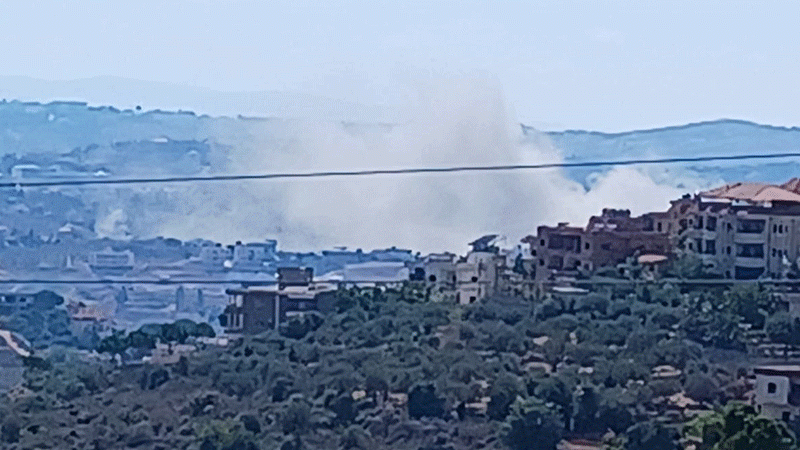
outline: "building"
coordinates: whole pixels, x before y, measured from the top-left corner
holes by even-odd
[[[220,244],[207,244],[200,247],[199,255],[201,264],[204,269],[211,271],[223,271],[225,262],[231,260],[233,256],[233,247],[225,247]]]
[[[302,282],[296,272],[309,273],[305,268],[292,271],[285,269],[279,273],[278,285],[226,290],[230,301],[220,319],[227,334],[256,334],[272,329],[277,329],[291,317],[299,316],[312,311],[330,312],[334,308],[334,294],[336,289],[334,285],[327,283],[315,283],[306,278],[307,282]]]
[[[94,273],[102,275],[123,275],[131,271],[134,267],[134,254],[130,250],[120,251],[115,251],[110,248],[107,248],[102,251],[92,252],[89,256],[89,265]]]
[[[240,271],[263,271],[271,264],[275,262],[277,258],[277,240],[267,240],[263,242],[246,243],[236,242],[231,251],[231,258],[233,269]]]
[[[20,336],[7,330],[0,330],[0,393],[5,393],[22,383],[24,370],[24,358],[31,356],[31,346]]]
[[[626,261],[630,257],[642,254],[661,255],[665,256],[671,254],[673,249],[671,237],[672,224],[667,213],[651,213],[632,218],[629,210],[604,209],[601,215],[592,217],[585,228],[571,226],[567,223],[559,223],[556,227],[540,226],[537,230],[537,237],[529,236],[522,241],[531,244],[531,254],[536,259],[535,278],[538,283],[552,280],[560,276],[576,276],[583,272],[590,272],[601,267],[615,266]]]
[[[678,247],[696,254],[702,258],[707,271],[728,279],[786,278],[791,272],[798,273],[798,263],[800,256],[800,194],[783,187],[757,183],[735,183],[704,192],[690,199],[685,198],[678,204],[674,204],[672,209],[679,205],[685,213],[679,219],[675,240]],[[797,188],[792,180],[784,186]]]
[[[456,302],[462,304],[470,304],[497,293],[499,285],[500,275],[505,265],[505,257],[501,255],[498,243],[501,238],[496,235],[486,235],[470,243],[471,251],[463,258],[456,263]]]
[[[800,413],[800,365],[776,365],[774,366],[759,366],[754,368],[754,373],[756,378],[754,402],[759,413],[767,417],[787,421],[796,419]]]

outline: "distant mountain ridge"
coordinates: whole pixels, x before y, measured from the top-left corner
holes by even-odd
[[[610,133],[594,131],[572,130],[553,132],[544,132],[554,146],[561,150],[565,160],[574,162],[581,161],[612,160],[639,158],[665,158],[691,156],[723,156],[797,152],[800,148],[800,127],[787,127],[767,125],[736,119],[721,119],[653,129]],[[782,182],[800,174],[800,161],[787,159],[783,160],[762,160],[719,162],[684,166],[664,165],[668,172],[663,181],[669,182],[668,177],[701,179],[709,183],[724,181],[760,181],[774,183]],[[608,170],[575,168],[567,171],[570,177],[589,186],[591,177]],[[523,132],[530,133],[535,129],[523,125]]]

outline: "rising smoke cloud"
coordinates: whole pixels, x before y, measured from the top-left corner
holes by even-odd
[[[469,242],[483,234],[498,233],[509,237],[509,243],[534,232],[539,224],[569,221],[581,224],[605,207],[629,208],[634,214],[668,208],[668,202],[685,192],[662,179],[658,184],[646,171],[623,166],[596,177],[588,190],[557,169],[520,172],[393,176],[197,185],[174,190],[173,211],[162,210],[147,226],[149,232],[185,239],[201,237],[219,241],[278,239],[282,249],[309,250],[341,245],[353,248],[380,248],[395,245],[424,252],[447,250],[461,252]],[[226,170],[235,174],[283,171],[341,170],[466,165],[527,164],[562,161],[562,155],[543,135],[524,135],[496,82],[476,79],[430,83],[419,90],[400,124],[389,127],[344,125],[340,123],[313,121],[274,121],[252,126],[248,139],[231,152]]]

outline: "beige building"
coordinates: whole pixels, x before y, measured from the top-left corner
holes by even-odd
[[[795,270],[800,253],[800,195],[782,187],[755,183],[736,183],[698,194],[690,201],[686,217],[681,218],[675,238],[679,247],[700,255],[708,271],[729,279],[785,278],[790,271]],[[680,206],[687,205],[685,200]]]

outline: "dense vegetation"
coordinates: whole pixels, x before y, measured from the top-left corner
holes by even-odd
[[[121,366],[107,358],[82,360],[71,350],[51,351],[45,360],[31,360],[23,392],[2,404],[2,439],[7,448],[148,449],[323,449],[338,448],[434,450],[496,448],[552,450],[562,438],[578,437],[605,440],[609,449],[676,449],[683,439],[699,440],[702,448],[794,448],[794,434],[785,425],[759,417],[750,408],[727,405],[743,396],[748,328],[774,330],[784,317],[772,308],[767,293],[753,286],[683,292],[674,287],[616,287],[582,296],[551,296],[537,303],[500,297],[465,307],[425,301],[425,295],[411,286],[397,292],[368,289],[340,291],[335,313],[293,321],[282,331],[244,338],[225,348],[208,347],[172,366]],[[179,341],[190,334],[173,325],[114,337],[102,342],[108,354],[130,345],[151,345],[143,336]],[[676,393],[711,413],[698,419],[671,404]],[[672,377],[657,376],[657,366],[674,368]],[[761,441],[746,441],[755,429]]]

